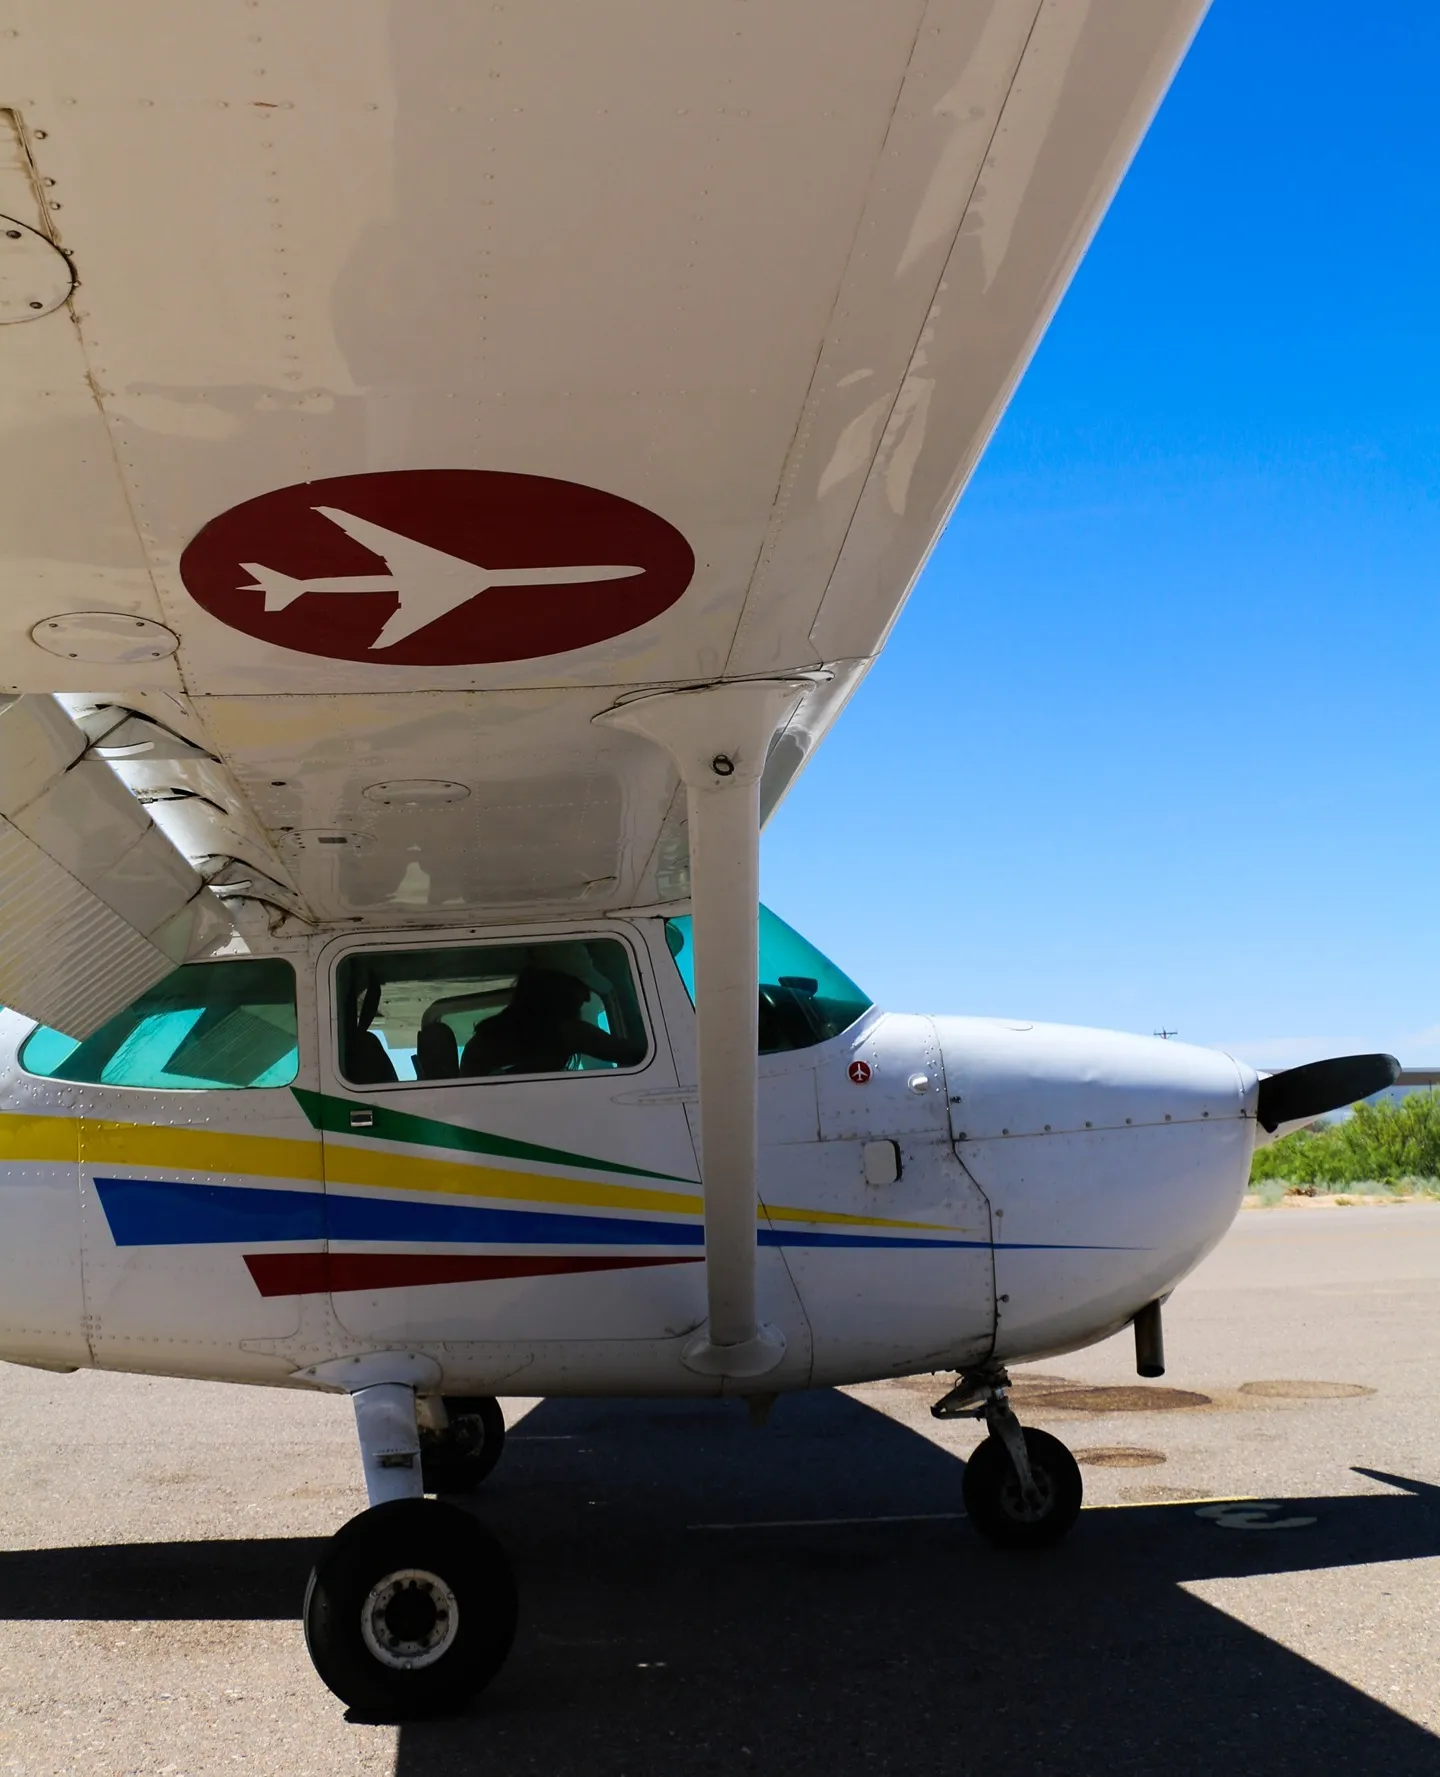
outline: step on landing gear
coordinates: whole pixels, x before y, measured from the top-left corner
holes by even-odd
[[[985,1420],[989,1434],[966,1462],[962,1487],[965,1510],[978,1532],[994,1545],[1007,1548],[1030,1549],[1053,1546],[1073,1528],[1083,1503],[1083,1480],[1073,1454],[1057,1439],[1042,1430],[1021,1427],[1009,1400],[1010,1379],[1003,1368],[964,1374],[956,1388],[931,1408],[937,1418],[971,1417]]]
[[[370,1506],[337,1532],[322,1552],[308,1583],[303,1612],[306,1645],[319,1676],[339,1698],[368,1720],[397,1721],[459,1712],[495,1675],[508,1657],[519,1612],[514,1577],[503,1549],[491,1532],[458,1506],[423,1498],[420,1441],[414,1388],[388,1381],[352,1391]]]

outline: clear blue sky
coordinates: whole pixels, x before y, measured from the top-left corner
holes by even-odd
[[[1440,661],[1440,142],[1440,9],[1411,0],[1217,0],[1090,252],[882,659],[766,833],[765,898],[893,1009],[1022,1015],[1150,1032],[1164,1026],[1270,1066],[1381,1047],[1412,1063],[1440,1060],[1440,716],[1435,687]]]

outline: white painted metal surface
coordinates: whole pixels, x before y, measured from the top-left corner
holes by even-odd
[[[1171,1041],[1061,1026],[978,1019],[938,1019],[958,1150],[966,1169],[991,1201],[996,1227],[996,1285],[1002,1299],[996,1348],[1039,1355],[1072,1348],[1085,1329],[1123,1325],[1134,1312],[1136,1291],[1162,1296],[1212,1248],[1240,1206],[1255,1142],[1258,1075],[1225,1054]]]
[[[0,681],[16,690],[185,695],[205,751],[224,761],[243,804],[230,818],[285,859],[308,919],[469,923],[482,916],[623,908],[687,894],[685,820],[674,767],[627,735],[599,736],[590,719],[621,691],[807,669],[813,688],[771,756],[761,804],[768,813],[879,648],[1196,24],[1201,0],[805,0],[760,10],[733,0],[544,1],[515,10],[334,0],[219,9],[158,0],[120,10],[91,0],[18,0],[6,49],[8,157],[0,156],[0,210],[64,248],[80,275],[70,303],[0,335]],[[435,472],[551,502],[531,526],[517,506],[505,554],[484,526],[462,545],[401,477]],[[98,613],[178,635],[178,648],[101,661],[47,646],[48,626]],[[376,804],[367,787],[439,776],[471,791],[463,813]],[[437,611],[484,569],[494,583],[433,620],[398,588],[426,560],[441,576]],[[239,507],[232,555],[197,567],[215,524]],[[582,509],[616,547],[557,545]],[[693,560],[649,598],[669,538]],[[654,611],[637,622],[605,615],[638,586]],[[556,564],[588,577],[556,590]]]

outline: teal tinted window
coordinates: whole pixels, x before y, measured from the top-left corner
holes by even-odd
[[[189,964],[178,968],[82,1042],[42,1025],[31,1034],[20,1051],[20,1065],[33,1075],[85,1083],[157,1089],[261,1088],[287,1085],[297,1076],[298,1062],[295,978],[291,964],[277,959],[246,958],[223,962]]]
[[[759,1052],[763,1054],[805,1048],[825,1041],[851,1026],[873,1003],[859,987],[802,936],[763,905],[759,910]],[[694,1003],[694,962],[691,944],[691,918],[687,915],[666,920],[667,941],[689,996]]]

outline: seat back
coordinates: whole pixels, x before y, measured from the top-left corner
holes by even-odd
[[[423,1079],[455,1078],[460,1073],[460,1060],[458,1040],[453,1028],[442,1020],[438,1019],[422,1026],[417,1034],[415,1053],[415,1066],[417,1077]]]

